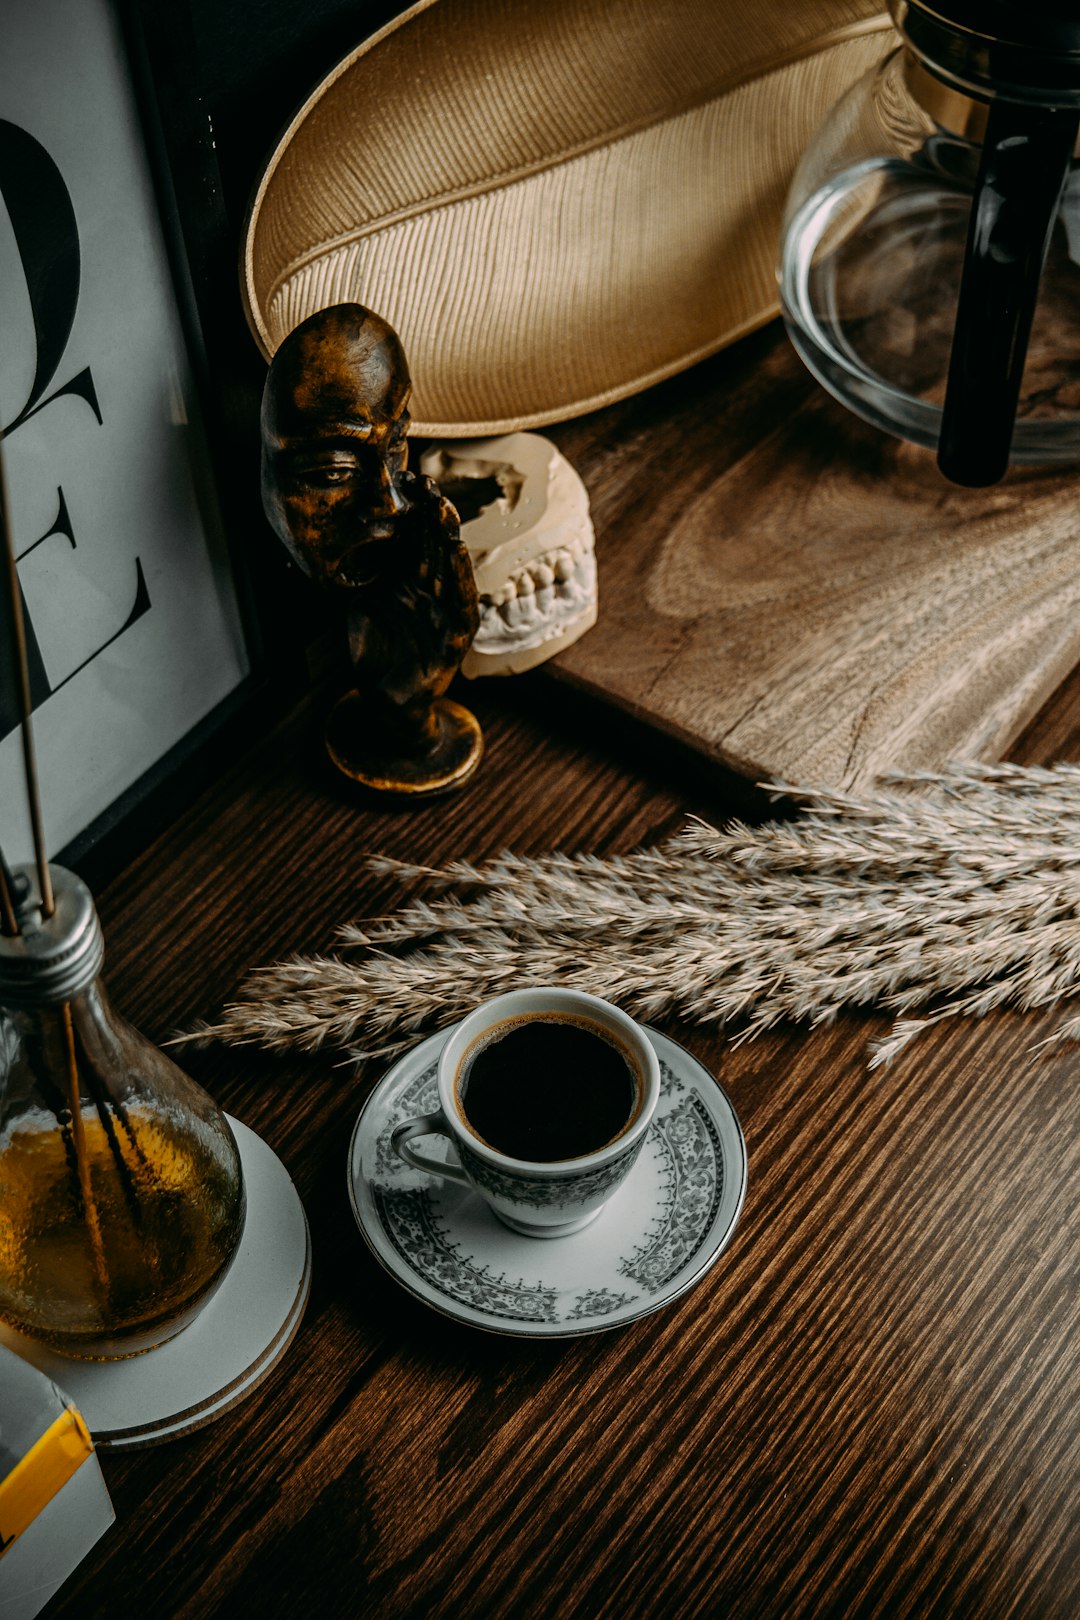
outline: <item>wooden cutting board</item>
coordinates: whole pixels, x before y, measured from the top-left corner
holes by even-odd
[[[1020,469],[990,491],[961,490],[942,479],[930,453],[892,439],[854,418],[813,382],[777,324],[670,383],[601,413],[548,431],[584,477],[591,498],[599,565],[600,613],[597,627],[545,668],[561,682],[586,690],[752,779],[851,788],[891,769],[937,768],[951,759],[997,760],[1080,657],[1080,480],[1076,471],[1051,475]]]

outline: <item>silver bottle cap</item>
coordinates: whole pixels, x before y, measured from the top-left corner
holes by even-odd
[[[0,934],[0,1005],[16,1009],[66,1001],[93,982],[100,972],[104,956],[104,937],[90,891],[80,878],[61,866],[49,865],[56,904],[51,917],[43,918],[37,908],[25,910],[21,918],[22,931],[17,935]],[[13,869],[17,881],[21,874],[32,880],[35,868],[29,865]]]

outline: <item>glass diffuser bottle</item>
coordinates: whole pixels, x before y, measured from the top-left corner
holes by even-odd
[[[245,1195],[237,1146],[224,1116],[209,1096],[112,1008],[100,978],[105,944],[93,900],[83,881],[62,867],[49,866],[52,908],[20,904],[16,928],[0,933],[0,1320],[62,1353],[92,1360],[135,1355],[169,1340],[194,1318],[220,1285],[238,1248],[244,1225]],[[16,896],[29,893],[28,869],[17,869],[9,886]]]

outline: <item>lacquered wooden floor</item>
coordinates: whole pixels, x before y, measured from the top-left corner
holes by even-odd
[[[329,1061],[211,1050],[187,1052],[184,1062],[230,1112],[262,1133],[293,1175],[311,1222],[315,1276],[308,1313],[286,1358],[243,1405],[194,1436],[145,1452],[102,1456],[118,1521],[47,1611],[54,1617],[175,1616],[609,1616],[947,1616],[1071,1620],[1080,1612],[1078,1193],[1080,1189],[1080,1054],[1031,1050],[1054,1018],[1003,1014],[938,1029],[885,1072],[867,1073],[866,1046],[887,1020],[855,1015],[814,1034],[791,1030],[733,1050],[718,1036],[670,1027],[718,1075],[739,1113],[749,1150],[749,1196],[730,1247],[698,1287],[661,1312],[617,1331],[568,1341],[523,1342],[459,1327],[410,1298],[371,1260],[350,1214],[344,1172],[352,1123],[378,1072],[344,1073]],[[671,831],[688,809],[719,818],[739,797],[673,752],[658,756],[543,679],[468,688],[489,743],[482,772],[460,796],[406,814],[349,804],[322,768],[312,716],[300,707],[241,754],[174,824],[100,893],[109,981],[120,1007],[156,1039],[220,1008],[248,968],[293,952],[329,948],[338,923],[394,905],[398,891],[364,870],[371,851],[436,861],[553,847],[622,851]],[[1015,752],[1022,759],[1080,758],[1080,682],[1072,681],[1028,730]]]

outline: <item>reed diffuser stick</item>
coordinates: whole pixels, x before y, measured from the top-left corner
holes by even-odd
[[[0,853],[0,932],[8,936],[14,936],[20,932],[19,919],[15,904],[15,888],[12,874],[1,851]]]
[[[99,1215],[93,1189],[82,1108],[74,1032],[70,1004],[65,1001],[60,1010],[64,1034],[68,1093],[67,1097],[74,1143],[79,1189],[86,1223],[95,1280],[100,1292],[103,1306],[107,1305],[109,1294],[109,1279]]]
[[[3,456],[0,450],[0,527],[3,533],[8,618],[12,632],[13,672],[20,705],[20,725],[26,797],[33,841],[43,920],[53,916],[55,901],[44,831],[32,722],[32,702],[27,645]],[[63,1038],[69,1124],[56,1115],[69,1152],[73,1146],[77,1182],[88,1235],[95,1281],[105,1308],[108,1302],[110,1286],[100,1219],[93,1188],[85,1128],[76,1043],[70,1002],[63,1002],[59,1009]],[[0,855],[0,917],[5,935],[21,934],[12,874]]]
[[[52,915],[55,904],[44,835],[36,759],[33,741],[31,696],[25,627],[10,518],[10,510],[3,456],[0,451],[0,526],[3,530],[9,615],[12,628],[13,671],[21,709],[21,737],[28,811],[31,823],[42,913],[45,918]],[[7,910],[5,906],[5,932],[19,932],[16,918],[14,930],[7,927]]]

